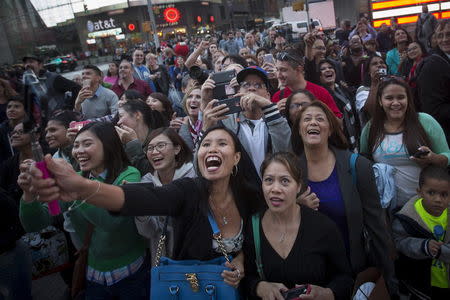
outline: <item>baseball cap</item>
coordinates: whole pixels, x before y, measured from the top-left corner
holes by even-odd
[[[268,79],[267,72],[261,68],[257,66],[251,66],[244,69],[237,74],[237,81],[239,84],[244,81],[247,76],[251,74],[257,75],[257,76],[261,78],[266,86],[267,88],[268,84]]]

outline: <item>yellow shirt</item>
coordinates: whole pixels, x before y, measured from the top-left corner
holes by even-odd
[[[423,206],[421,198],[416,201],[415,206],[416,211],[432,233],[436,241],[444,241],[447,225],[448,217],[446,208],[438,218],[428,213]],[[449,288],[449,284],[447,268],[445,264],[441,261],[437,259],[433,259],[431,269],[431,286],[441,288]]]

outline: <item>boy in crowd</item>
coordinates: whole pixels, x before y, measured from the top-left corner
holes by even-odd
[[[450,201],[450,177],[446,169],[435,166],[429,166],[422,170],[419,179],[418,198],[411,199],[396,215],[393,222],[393,232],[397,250],[401,253],[396,265],[398,278],[404,283],[409,292],[420,299],[450,299],[449,278],[450,246],[450,234],[448,234],[448,208]]]

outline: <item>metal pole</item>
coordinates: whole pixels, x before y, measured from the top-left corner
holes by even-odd
[[[157,33],[157,29],[155,19],[154,13],[152,8],[152,4],[151,0],[147,0],[147,6],[150,19],[151,27],[153,34],[154,41],[155,45],[156,48],[160,47],[159,38]]]
[[[305,8],[307,16],[307,31],[309,32],[311,31],[310,24],[309,11],[309,7],[308,0],[305,0]]]

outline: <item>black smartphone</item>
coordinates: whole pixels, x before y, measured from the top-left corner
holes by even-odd
[[[223,115],[227,115],[241,112],[242,110],[242,108],[240,106],[240,97],[236,97],[232,98],[220,100],[213,105],[216,106],[223,104],[226,104],[229,109],[230,110]]]
[[[230,87],[230,83],[233,78],[237,76],[235,70],[228,70],[230,71],[225,71],[212,74],[211,77],[214,81],[216,86],[213,90],[213,99],[216,99],[221,100],[229,98],[235,94],[234,88]]]
[[[418,158],[422,158],[424,157],[430,153],[430,151],[424,150],[419,150],[415,153],[414,153],[413,157]]]
[[[303,285],[289,290],[285,292],[282,292],[282,296],[287,300],[297,299],[300,295],[309,294],[310,290],[310,286],[308,285]]]

